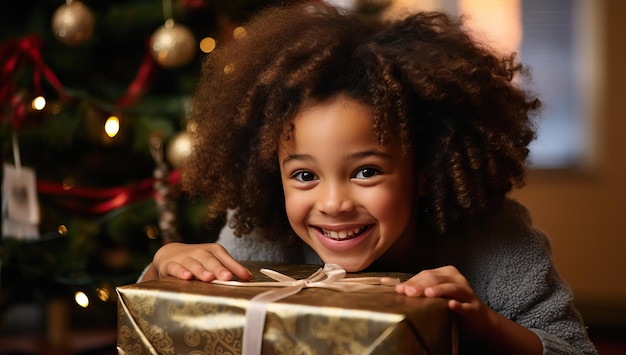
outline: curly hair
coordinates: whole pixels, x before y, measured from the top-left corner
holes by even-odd
[[[440,13],[417,13],[402,19],[388,20],[339,11],[329,6],[317,3],[292,5],[265,9],[245,25],[246,36],[228,43],[206,57],[194,98],[191,121],[198,126],[194,136],[194,151],[183,169],[183,182],[187,191],[210,198],[210,209],[219,213],[232,208],[236,211],[230,223],[236,235],[247,234],[255,230],[266,238],[278,239],[293,235],[286,216],[277,155],[278,141],[290,138],[285,129],[307,102],[319,102],[341,93],[372,108],[374,135],[382,145],[398,138],[404,150],[412,152],[417,169],[425,174],[426,197],[420,203],[426,212],[423,217],[436,232],[444,233],[498,205],[514,186],[522,186],[529,143],[536,137],[532,119],[540,107],[539,100],[517,86],[514,79],[528,74],[514,55],[500,56],[475,41],[466,33],[461,21]]]

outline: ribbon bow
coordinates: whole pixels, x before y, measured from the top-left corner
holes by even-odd
[[[278,282],[247,282],[214,280],[213,283],[234,286],[281,287],[281,288],[264,292],[252,298],[246,312],[246,319],[243,331],[242,355],[260,354],[261,350],[267,304],[280,300],[295,294],[305,288],[322,288],[345,292],[366,292],[370,293],[389,292],[395,289],[389,286],[398,284],[400,280],[396,278],[380,277],[362,277],[346,278],[346,271],[337,264],[326,264],[306,279],[298,280],[270,269],[261,269],[260,272]]]

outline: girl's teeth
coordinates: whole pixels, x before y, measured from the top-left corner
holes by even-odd
[[[338,231],[340,232],[334,231],[323,231],[326,236],[336,240],[342,240],[355,235],[361,232],[361,228],[355,228],[354,230],[348,231]]]

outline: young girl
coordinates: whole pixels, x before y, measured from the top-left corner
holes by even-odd
[[[194,102],[195,150],[183,172],[188,191],[210,198],[213,212],[233,211],[229,225],[236,237],[221,236],[229,251],[218,243],[196,244],[170,243],[159,249],[142,280],[169,276],[207,281],[250,278],[250,272],[236,261],[244,259],[298,262],[316,261],[339,264],[348,271],[400,271],[416,274],[395,289],[408,297],[447,297],[449,308],[460,316],[463,337],[460,350],[467,353],[537,354],[596,353],[572,304],[572,292],[553,268],[547,236],[532,226],[526,208],[505,196],[513,187],[522,185],[528,143],[534,138],[532,119],[539,107],[539,101],[519,88],[514,80],[524,72],[513,56],[500,57],[470,38],[459,23],[442,14],[424,13],[389,22],[338,11],[318,3],[265,10],[245,26],[247,35],[207,56]]]

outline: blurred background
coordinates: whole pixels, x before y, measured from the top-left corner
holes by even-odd
[[[225,219],[206,220],[203,201],[189,200],[179,188],[177,166],[190,153],[188,133],[194,128],[186,122],[201,60],[215,48],[245,33],[241,23],[256,11],[274,2],[258,0],[117,0],[101,1],[23,0],[6,4],[0,14],[0,145],[2,161],[2,238],[0,242],[0,354],[115,354],[117,309],[115,287],[134,282],[160,245],[173,240],[193,242],[214,240]],[[512,194],[530,208],[536,225],[550,234],[556,267],[575,292],[577,303],[602,354],[620,354],[626,351],[622,343],[626,336],[626,234],[623,227],[626,172],[625,164],[626,102],[621,86],[626,82],[626,44],[624,40],[626,3],[620,0],[331,0],[327,3],[378,16],[399,16],[413,10],[441,10],[466,16],[468,28],[480,39],[505,52],[515,51],[531,68],[534,81],[527,88],[539,93],[545,104],[540,123],[539,139],[533,146],[527,186]]]

